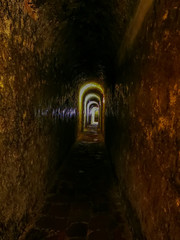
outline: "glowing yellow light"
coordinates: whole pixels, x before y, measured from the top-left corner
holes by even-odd
[[[96,104],[94,105],[98,106],[98,102],[94,101],[90,101],[87,105],[87,110],[89,111],[91,105]]]
[[[86,109],[87,102],[91,99],[97,99],[99,103],[101,100],[101,99],[99,95],[94,93],[91,93],[87,95],[84,100],[84,109]]]
[[[86,112],[83,113],[82,111],[84,105],[84,111],[86,111],[87,107],[86,106],[88,100],[94,97],[96,100],[97,98],[100,104],[102,101],[103,105],[105,104],[104,91],[103,85],[102,87],[99,83],[93,82],[89,82],[85,84],[80,88],[79,95],[79,123],[78,128],[79,126],[79,133],[82,129],[82,123],[83,115],[85,116],[86,114]],[[98,91],[100,93],[98,94],[94,93],[94,91]],[[104,106],[103,107],[102,112],[104,116]],[[88,92],[92,92],[90,93],[86,96],[86,98],[85,96]],[[105,124],[103,123],[102,123],[103,126]],[[101,96],[102,94],[102,98],[101,100]],[[93,95],[91,94],[95,94]],[[104,118],[103,121],[104,122]],[[84,101],[84,104],[83,102]]]
[[[96,104],[94,105],[98,106],[98,102],[94,101],[90,101],[87,105],[87,120],[88,122],[89,113],[90,115],[90,110],[89,110],[91,105]]]
[[[88,94],[87,94],[84,100],[84,128],[85,126],[85,121],[87,114],[87,102],[91,99],[97,99],[99,102],[100,104],[101,99],[99,95],[95,93],[90,93]]]
[[[97,107],[93,107],[91,110],[92,117],[91,120],[91,124],[94,124],[98,125],[98,123],[99,122],[95,121],[96,116],[100,117],[99,116],[99,108]]]
[[[91,83],[87,83],[81,87],[79,95],[79,101],[80,103],[85,92],[91,89],[98,89],[103,95],[104,91],[103,87],[99,84],[94,82],[89,82]]]

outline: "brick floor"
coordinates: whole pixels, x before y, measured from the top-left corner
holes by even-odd
[[[47,198],[47,202],[42,212],[42,215],[37,222],[35,227],[34,234],[29,234],[26,240],[133,240],[125,218],[122,214],[114,211],[114,204],[110,192],[113,182],[113,176],[111,170],[111,165],[106,156],[105,151],[104,144],[102,140],[102,136],[86,134],[84,139],[82,135],[80,140],[73,147],[59,172],[59,179],[57,183],[56,192]],[[94,136],[96,139],[95,143],[93,140]]]
[[[66,232],[68,237],[86,237],[88,229],[88,225],[85,223],[78,222],[76,223],[72,223],[69,227]]]

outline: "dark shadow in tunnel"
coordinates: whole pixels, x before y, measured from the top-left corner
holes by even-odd
[[[105,119],[106,123],[105,128],[105,143],[107,147],[107,152],[109,161],[110,161],[113,174],[113,177],[114,183],[118,190],[117,191],[122,205],[125,211],[126,217],[131,228],[131,231],[133,235],[133,240],[146,240],[146,238],[143,233],[142,230],[140,221],[137,214],[136,209],[134,209],[127,195],[128,190],[124,181],[124,176],[119,177],[117,171],[116,167],[123,169],[125,169],[125,164],[122,160],[123,156],[123,151],[128,151],[129,146],[130,142],[129,135],[130,134],[128,129],[127,126],[129,124],[128,119],[129,118],[125,119],[119,123],[119,119],[110,114]],[[116,162],[118,157],[119,166],[115,165],[115,160]]]

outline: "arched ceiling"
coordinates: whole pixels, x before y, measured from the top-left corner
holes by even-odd
[[[52,64],[55,68],[55,74],[58,78],[63,77],[66,81],[70,81],[76,78],[78,75],[83,73],[88,76],[97,76],[103,71],[107,79],[114,80],[116,74],[118,58],[117,53],[126,26],[129,19],[129,15],[137,1],[131,2],[133,1],[115,0],[85,0],[33,0],[38,9],[39,16],[41,27],[41,34],[45,34],[47,39],[46,46],[50,46],[52,54]]]

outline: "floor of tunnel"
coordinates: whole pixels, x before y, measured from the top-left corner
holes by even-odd
[[[54,240],[132,240],[131,232],[124,214],[117,206],[113,198],[113,192],[112,188],[113,184],[113,175],[111,169],[111,164],[108,160],[102,135],[97,132],[95,128],[91,127],[81,134],[77,141],[72,148],[59,173],[59,178],[55,192],[52,196],[48,198],[41,217],[37,222],[35,228],[30,233],[26,240],[41,240],[45,239]]]

